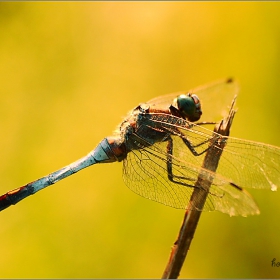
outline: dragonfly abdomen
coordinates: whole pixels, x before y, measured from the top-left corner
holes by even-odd
[[[17,203],[23,199],[67,177],[87,167],[97,163],[105,163],[119,161],[123,160],[126,156],[126,152],[123,141],[117,137],[109,137],[103,139],[97,146],[97,147],[84,157],[74,162],[73,163],[37,180],[27,184],[21,187],[8,192],[0,197],[0,211],[1,211],[8,207]]]

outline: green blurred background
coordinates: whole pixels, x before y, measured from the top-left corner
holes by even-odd
[[[105,137],[109,136],[129,110],[139,103],[160,95],[187,89],[229,76],[237,77],[241,86],[237,114],[232,127],[232,136],[264,142],[280,146],[279,131],[280,103],[280,3],[272,2],[202,2],[82,2],[16,3],[0,2],[0,67],[1,85],[0,106],[1,148],[0,189],[2,193],[34,180],[68,164],[89,152]],[[116,163],[94,166],[78,173],[2,212],[0,216],[1,253],[0,258],[0,278],[157,278],[161,276],[169,257],[170,249],[177,236],[184,212],[143,199],[129,190],[122,181],[122,164]],[[203,214],[180,277],[185,278],[280,278],[280,267],[271,267],[272,258],[280,261],[279,192],[251,190],[261,210],[261,215],[247,218],[237,217],[233,218],[217,212]]]

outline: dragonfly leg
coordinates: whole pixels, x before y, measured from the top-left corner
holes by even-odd
[[[210,138],[210,137],[206,139],[206,140],[199,143],[195,145],[193,145],[186,135],[185,135],[180,131],[178,131],[178,135],[183,141],[186,146],[187,146],[194,156],[199,156],[205,153],[206,152],[217,143],[217,140],[221,138],[220,137],[216,137],[215,136]],[[208,143],[209,143],[208,147],[202,151],[203,152],[198,153],[195,148],[197,148],[207,143]],[[216,139],[212,139],[215,137]]]
[[[173,163],[172,165],[173,146],[173,141],[171,137],[169,137],[169,139],[167,141],[167,167],[168,179],[172,182],[183,185],[183,186],[192,187],[193,189],[196,179],[190,178],[183,176],[178,176],[173,174],[172,167]],[[188,183],[182,182],[182,180],[188,181],[193,183]]]
[[[167,149],[167,163],[168,179],[172,182],[185,186],[189,187],[196,188],[195,183],[197,180],[197,178],[195,179],[188,177],[174,175],[172,169],[172,164],[173,146],[173,142],[171,136],[168,140]],[[210,195],[221,198],[224,196],[224,193],[218,194],[210,192],[212,191],[207,190],[207,193],[208,191]],[[240,190],[243,190],[240,187],[232,183],[232,185],[236,188]],[[182,182],[182,180],[186,180],[190,182],[194,182],[191,184],[190,184]]]
[[[186,146],[187,146],[194,156],[199,156],[203,154],[209,150],[215,144],[217,140],[213,141],[213,136],[211,139],[210,137],[203,141],[195,145],[193,145],[189,139],[188,140],[187,136],[180,131],[178,130],[172,130],[168,128],[165,128],[165,130],[170,132],[170,134],[180,137],[183,141]],[[195,148],[199,147],[207,143],[211,143],[208,147],[201,152],[197,152]]]
[[[196,148],[207,143],[211,140],[213,139],[208,139],[198,144],[194,145],[191,142],[185,135],[181,135],[180,137],[183,141],[186,146],[187,146],[194,156],[199,156],[203,154],[209,150],[215,143],[215,141],[214,140],[212,145],[211,143],[207,148],[202,151],[203,152],[198,153],[195,149]]]

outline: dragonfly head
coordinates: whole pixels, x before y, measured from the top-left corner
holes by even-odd
[[[177,105],[182,117],[186,118],[190,121],[192,122],[197,121],[199,120],[202,114],[200,101],[197,95],[188,93],[189,94],[183,94],[178,96],[177,99]]]

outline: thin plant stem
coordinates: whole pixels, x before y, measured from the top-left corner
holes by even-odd
[[[195,209],[203,209],[208,194],[210,189],[213,178],[209,178],[205,179],[205,169],[215,172],[217,168],[223,149],[226,145],[226,141],[222,141],[222,136],[229,136],[230,129],[234,116],[236,112],[233,108],[235,103],[236,97],[233,100],[228,116],[215,126],[214,131],[214,135],[220,134],[221,136],[218,142],[216,136],[213,137],[213,141],[216,141],[214,146],[211,142],[211,146],[206,153],[202,166],[201,172],[199,173],[197,181],[188,205],[178,237],[172,248],[169,260],[163,274],[162,279],[177,279],[179,275],[192,241],[202,211]]]

